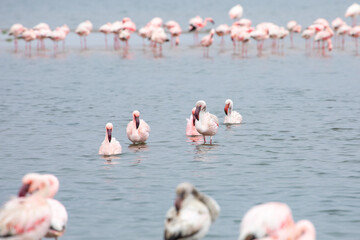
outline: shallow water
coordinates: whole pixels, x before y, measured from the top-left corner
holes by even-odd
[[[28,172],[52,173],[59,177],[61,185],[57,198],[66,206],[69,214],[68,229],[63,239],[162,239],[164,215],[173,203],[176,185],[184,181],[190,181],[202,191],[216,199],[222,208],[220,216],[204,239],[237,239],[241,218],[252,205],[269,201],[285,201],[292,209],[295,220],[310,219],[316,227],[318,239],[353,239],[359,235],[360,207],[360,130],[359,59],[351,45],[325,54],[314,52],[307,56],[304,50],[304,43],[297,36],[295,48],[290,48],[287,40],[281,53],[273,54],[267,47],[262,57],[258,57],[253,42],[247,59],[233,53],[229,39],[225,45],[219,45],[220,39],[216,38],[208,58],[203,58],[202,49],[194,46],[192,35],[184,34],[177,49],[165,44],[162,57],[143,47],[141,39],[133,35],[128,52],[104,49],[102,34],[90,34],[88,41],[89,49],[81,50],[78,38],[74,33],[70,33],[65,50],[53,55],[51,42],[47,42],[47,52],[37,52],[34,43],[31,56],[25,55],[23,42],[18,53],[14,53],[12,42],[5,42],[6,34],[0,37],[0,60],[2,68],[0,95],[0,157],[2,164],[0,171],[0,203],[4,202],[17,193],[21,177]],[[235,3],[227,1],[220,5],[211,0],[205,8],[200,5],[205,1],[172,3],[142,1],[137,5],[129,3],[116,7],[116,1],[108,1],[101,6],[79,0],[68,7],[60,1],[45,5],[45,1],[30,2],[2,1],[0,10],[1,28],[8,28],[13,22],[22,22],[30,26],[45,20],[52,26],[67,23],[73,28],[82,20],[89,18],[97,25],[130,15],[140,27],[157,14],[167,20],[171,16],[186,26],[187,19],[197,13],[214,17],[217,23],[228,22],[227,11]],[[337,1],[325,7],[320,0],[313,7],[311,0],[291,3],[278,0],[270,11],[266,1],[250,1],[243,4],[246,16],[257,22],[267,19],[285,24],[292,16],[305,26],[321,15],[330,19],[342,14],[353,1]],[[224,121],[223,104],[228,97],[234,101],[234,108],[243,115],[244,122],[238,126],[221,125],[212,145],[203,145],[184,136],[186,120],[197,100],[204,99],[207,103],[207,109]],[[131,146],[124,131],[134,109],[139,110],[152,129],[148,143],[140,147]],[[96,154],[105,134],[105,124],[110,121],[114,124],[114,135],[123,146],[123,154],[109,161]],[[263,20],[254,10],[266,13]],[[285,14],[278,14],[280,5]],[[24,14],[29,9],[35,12]]]

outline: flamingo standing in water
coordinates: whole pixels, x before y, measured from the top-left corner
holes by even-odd
[[[357,53],[358,49],[358,39],[360,36],[360,26],[356,26],[352,28],[351,28],[349,32],[349,35],[354,38],[355,42],[356,50]]]
[[[359,14],[360,16],[360,5],[356,3],[353,3],[352,5],[347,8],[345,15],[345,17],[351,17],[352,19],[352,25],[353,27],[356,26],[357,23],[357,19],[356,19]]]
[[[293,20],[291,21],[289,21],[287,25],[287,28],[290,33],[291,46],[293,47],[293,34],[296,33],[300,33],[301,31],[301,25],[297,24],[297,22]]]
[[[185,119],[187,120],[186,131],[186,136],[197,136],[202,135],[196,130],[195,123],[195,112],[196,108],[194,107],[192,110],[192,114],[191,114],[189,119]]]
[[[181,35],[182,31],[182,30],[179,24],[175,21],[171,20],[172,21],[168,21],[165,25],[166,27],[169,31],[171,35],[171,46],[173,46],[173,38],[175,38],[175,44],[176,46],[179,45],[179,36]]]
[[[324,30],[318,32],[315,36],[315,41],[322,41],[323,43],[323,50],[325,46],[325,41],[327,41],[328,47],[328,51],[332,51],[333,46],[332,45],[332,41],[331,39],[334,34],[330,27],[325,25]]]
[[[238,20],[242,17],[243,13],[243,9],[241,5],[237,4],[239,5],[237,5],[233,7],[229,10],[229,15],[230,19]]]
[[[109,22],[103,25],[99,28],[99,32],[102,32],[104,34],[105,38],[105,47],[107,48],[108,43],[107,40],[107,35],[111,33],[112,33],[112,23]]]
[[[50,186],[50,193],[48,199],[47,197],[47,201],[50,207],[51,211],[51,216],[50,227],[45,237],[48,238],[53,238],[57,239],[64,234],[66,228],[68,217],[68,215],[65,207],[58,201],[54,199],[53,198],[58,191],[59,187],[59,180],[53,175],[49,174],[46,174],[41,176],[49,180]]]
[[[194,34],[195,40],[195,44],[199,43],[198,42],[198,32],[203,28],[206,26],[207,22],[212,22],[210,23],[215,24],[214,20],[213,19],[208,17],[203,20],[200,16],[196,16],[196,17],[190,19],[189,22],[189,30],[190,32],[195,31],[195,36]]]
[[[21,37],[25,40],[26,44],[25,42],[25,50],[28,50],[30,55],[31,49],[31,42],[37,38],[36,30],[35,32],[33,29],[28,29],[30,30],[26,30],[22,33]]]
[[[75,31],[80,37],[80,39],[81,47],[85,49],[86,47],[87,49],[86,42],[86,36],[88,36],[91,32],[93,28],[93,27],[92,23],[88,20],[87,21],[80,23],[77,27]],[[84,45],[82,42],[82,37],[84,40]]]
[[[206,112],[206,102],[202,100],[201,100],[196,103],[196,110],[194,115],[197,121],[195,121],[195,126],[197,131],[202,135],[203,135],[204,141],[204,145],[206,142],[205,136],[210,136],[210,144],[212,144],[212,137],[216,134],[218,130],[219,124],[218,118],[214,115],[209,113],[210,112]]]
[[[224,36],[230,34],[231,30],[229,26],[226,24],[222,24],[218,26],[215,30],[216,34],[222,38],[221,42],[223,45],[224,41]]]
[[[215,31],[216,30],[212,29],[209,34],[209,35],[204,36],[200,42],[200,44],[204,49],[204,56],[209,56],[209,47],[212,45],[213,41],[213,37],[215,33]]]
[[[10,29],[9,31],[9,35],[13,35],[14,37],[14,41],[15,51],[19,50],[18,49],[18,42],[17,38],[27,29],[21,24],[13,24]]]
[[[162,45],[164,42],[168,42],[169,40],[166,34],[164,29],[162,27],[158,27],[158,28],[153,29],[150,40],[154,45],[155,49],[158,43],[159,47],[160,54],[162,54]]]
[[[166,215],[164,237],[165,240],[173,240],[177,239],[188,240],[197,240],[203,238],[207,233],[213,221],[214,223],[220,212],[220,207],[214,199],[200,192],[190,183],[182,183],[177,186],[176,191],[176,199],[173,207],[169,209]]]
[[[224,110],[226,117],[225,115],[224,122],[226,124],[240,124],[242,121],[242,116],[237,112],[232,110],[233,108],[233,102],[231,99],[227,99],[225,102],[225,106]]]
[[[148,124],[142,119],[140,119],[140,112],[136,110],[132,113],[133,119],[133,120],[128,123],[126,130],[128,139],[135,144],[140,143],[145,143],[149,136],[150,128]]]
[[[120,154],[122,150],[120,143],[114,138],[112,137],[112,133],[113,127],[112,123],[107,123],[106,126],[106,133],[105,138],[101,145],[99,149],[99,154],[107,156]]]
[[[41,48],[43,51],[45,48],[44,39],[48,37],[48,36],[51,32],[51,30],[48,24],[46,23],[40,23],[33,27],[33,29],[37,32],[38,46],[37,44],[38,51]],[[40,47],[39,45],[40,43]]]
[[[49,230],[51,218],[51,208],[47,201],[50,193],[50,184],[48,180],[40,175],[32,173],[24,176],[22,180],[23,185],[20,190],[17,198],[14,198],[6,203],[0,211],[0,238],[3,239],[40,239],[44,237]]]
[[[286,204],[277,202],[271,202],[259,205],[253,207],[247,211],[242,220],[240,226],[240,233],[239,240],[261,239],[265,240],[276,239],[313,240],[317,239],[316,238],[315,228],[311,222],[307,220],[301,220],[296,223],[294,222],[290,208]]]
[[[58,47],[58,43],[59,41],[63,41],[63,49],[64,47],[64,42],[67,34],[63,27],[59,27],[55,29],[55,30],[48,34],[48,38],[50,38],[54,43],[54,51],[56,54]]]

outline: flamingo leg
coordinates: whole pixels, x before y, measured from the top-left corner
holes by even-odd
[[[206,143],[206,139],[204,135],[203,137],[204,141],[204,145]]]

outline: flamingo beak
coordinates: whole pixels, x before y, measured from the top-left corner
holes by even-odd
[[[193,126],[195,126],[195,117],[193,113],[193,120],[192,118]]]
[[[30,186],[30,184],[24,184],[20,189],[18,195],[20,197],[25,197],[29,190]]]
[[[137,130],[140,124],[140,122],[139,117],[135,117],[136,124],[136,128]]]
[[[109,142],[111,142],[112,136],[112,129],[107,129],[107,133]]]
[[[228,115],[229,104],[226,104],[224,110],[225,114]]]
[[[179,210],[180,210],[183,199],[182,197],[178,196],[176,199],[174,204],[177,212],[179,212]]]
[[[208,20],[213,24],[215,24],[214,20]]]
[[[202,106],[197,106],[195,112],[194,117],[195,115],[196,120],[199,120],[199,114],[201,107]]]

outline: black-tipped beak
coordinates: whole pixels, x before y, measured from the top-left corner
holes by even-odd
[[[140,124],[140,122],[139,117],[135,117],[136,124],[136,128],[137,130]]]
[[[112,129],[107,129],[107,133],[109,142],[111,142],[112,136]]]
[[[225,114],[228,115],[229,104],[226,104],[224,110]]]
[[[183,200],[179,195],[176,199],[174,204],[177,212],[179,212],[180,208],[181,208],[181,204]]]
[[[196,120],[199,120],[199,114],[201,107],[202,106],[197,106],[195,112],[194,117],[195,115]]]
[[[194,127],[195,125],[195,117],[193,113],[193,118],[192,121]]]
[[[20,197],[25,197],[29,190],[30,186],[30,184],[24,184],[20,189],[18,195]]]
[[[215,21],[211,20],[209,21],[213,24],[215,24]]]
[[[191,32],[195,30],[196,30],[196,26],[195,26],[191,24],[189,27],[189,32]]]

